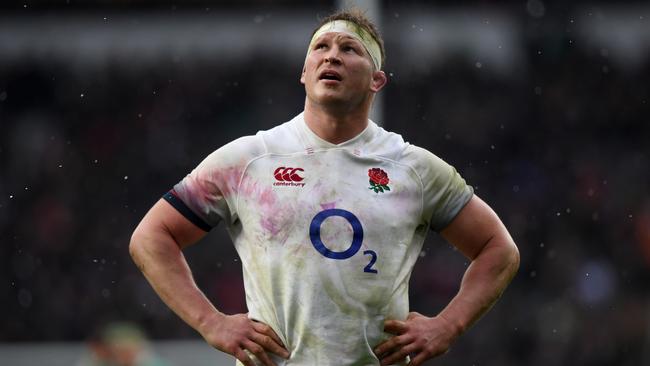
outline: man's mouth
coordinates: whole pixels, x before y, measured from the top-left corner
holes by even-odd
[[[319,80],[328,80],[341,81],[342,79],[340,74],[332,70],[324,70],[319,76]]]

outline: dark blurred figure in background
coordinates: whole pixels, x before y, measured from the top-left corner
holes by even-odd
[[[88,340],[88,355],[84,356],[75,366],[168,366],[168,364],[153,353],[150,347],[146,336],[142,330],[135,324],[123,322],[108,323],[107,325],[98,329],[96,333]]]

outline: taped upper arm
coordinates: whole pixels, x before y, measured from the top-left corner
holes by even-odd
[[[170,235],[178,245],[182,248],[195,243],[204,237],[208,233],[189,220],[168,202],[163,199],[159,199],[147,213],[135,230],[143,233],[152,232],[164,232]]]

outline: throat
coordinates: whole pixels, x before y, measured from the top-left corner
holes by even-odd
[[[368,121],[366,117],[364,120],[354,119],[322,118],[311,118],[305,114],[305,122],[310,130],[316,135],[329,143],[337,145],[353,139],[364,131],[368,125]]]
[[[364,131],[367,126],[371,100],[364,100],[359,103],[350,103],[349,101],[340,103],[318,103],[307,96],[305,102],[304,119],[309,129],[320,138],[332,144],[340,144],[352,139]]]

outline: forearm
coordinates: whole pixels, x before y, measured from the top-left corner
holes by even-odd
[[[514,276],[519,266],[519,252],[509,236],[493,237],[485,246],[466,270],[458,293],[439,315],[450,323],[459,336],[470,327],[494,305]]]
[[[202,325],[207,319],[216,315],[221,315],[198,287],[193,279],[191,271],[180,248],[171,236],[163,232],[156,232],[152,230],[145,232],[136,230],[131,240],[130,251],[132,258],[160,298],[181,318],[189,325],[202,334]]]

